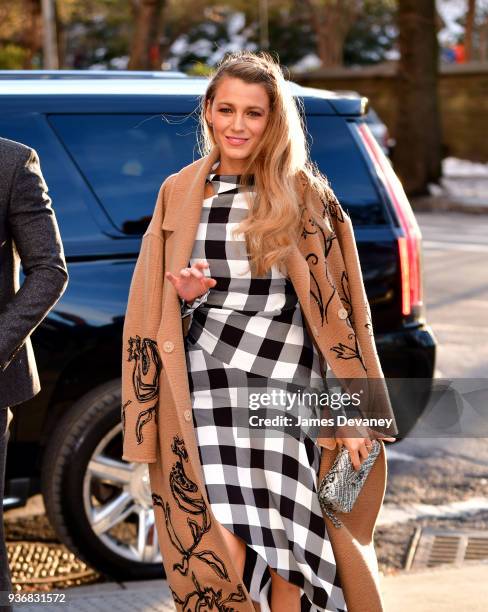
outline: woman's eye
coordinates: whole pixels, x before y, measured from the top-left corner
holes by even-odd
[[[250,111],[250,115],[258,117],[261,116],[259,112],[255,111]],[[218,110],[221,112],[226,113],[226,111],[230,111],[231,113],[231,109],[227,108],[222,108]]]

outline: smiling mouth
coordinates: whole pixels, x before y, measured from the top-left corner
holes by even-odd
[[[246,142],[247,142],[248,139],[246,138],[242,138],[232,137],[226,136],[226,139],[232,144],[242,144]]]

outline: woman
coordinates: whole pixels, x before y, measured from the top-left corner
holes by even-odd
[[[335,438],[292,435],[287,431],[261,436],[243,430],[239,410],[246,409],[249,389],[270,390],[311,388],[324,378],[324,358],[313,340],[302,316],[301,305],[286,267],[304,229],[304,197],[311,191],[327,200],[332,193],[325,178],[308,159],[304,130],[297,109],[277,63],[266,53],[238,52],[225,57],[212,77],[203,100],[201,117],[205,149],[219,152],[205,180],[204,196],[188,267],[177,270],[166,268],[165,277],[181,301],[181,314],[186,321],[185,355],[192,409],[192,417],[199,458],[212,515],[256,609],[277,611],[326,610],[350,610],[343,590],[327,528],[316,494],[322,449],[345,445],[357,470],[369,453],[371,432],[335,432]],[[330,224],[316,211],[313,222],[330,234]],[[374,437],[390,440],[394,438],[378,433]],[[124,427],[127,432],[128,413],[124,413]],[[133,281],[131,296],[138,290]],[[183,604],[183,598],[176,596],[175,601]],[[161,223],[153,218],[152,227]],[[130,460],[130,451],[123,456]]]
[[[344,444],[356,469],[367,456],[372,437],[393,441],[397,426],[383,429],[325,428],[316,436],[290,429],[250,431],[250,390],[271,393],[320,387],[327,364],[339,380],[384,380],[375,347],[369,310],[351,224],[325,179],[309,160],[303,126],[278,64],[266,53],[238,52],[225,57],[212,77],[203,100],[201,119],[204,156],[163,181],[131,282],[123,335],[122,389],[123,459],[148,464],[156,527],[168,581],[178,609],[260,610],[319,610],[382,611],[372,536],[387,480],[384,445],[351,512],[342,516],[344,527],[336,529],[322,513],[317,498],[317,483],[335,459],[334,449]],[[372,406],[377,417],[393,415],[384,386],[376,385],[373,394],[366,384],[362,413]],[[301,416],[308,407],[300,403]]]

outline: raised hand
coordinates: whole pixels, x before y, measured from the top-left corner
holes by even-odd
[[[209,267],[207,260],[202,260],[189,267],[181,269],[179,274],[175,275],[168,271],[166,272],[165,276],[174,286],[180,298],[190,303],[198,297],[206,293],[208,289],[214,287],[218,282],[214,279],[203,274],[202,270]]]

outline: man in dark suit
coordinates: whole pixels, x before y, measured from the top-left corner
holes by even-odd
[[[6,549],[3,522],[3,504],[6,456],[6,450],[12,413],[10,407],[30,399],[40,391],[40,383],[31,342],[30,335],[46,316],[65,290],[68,278],[62,243],[47,187],[41,171],[38,155],[32,148],[0,137],[0,491],[1,499],[0,510],[2,514],[0,524],[0,591],[11,591],[11,580]],[[25,276],[23,284],[19,288],[19,266],[20,262]]]

